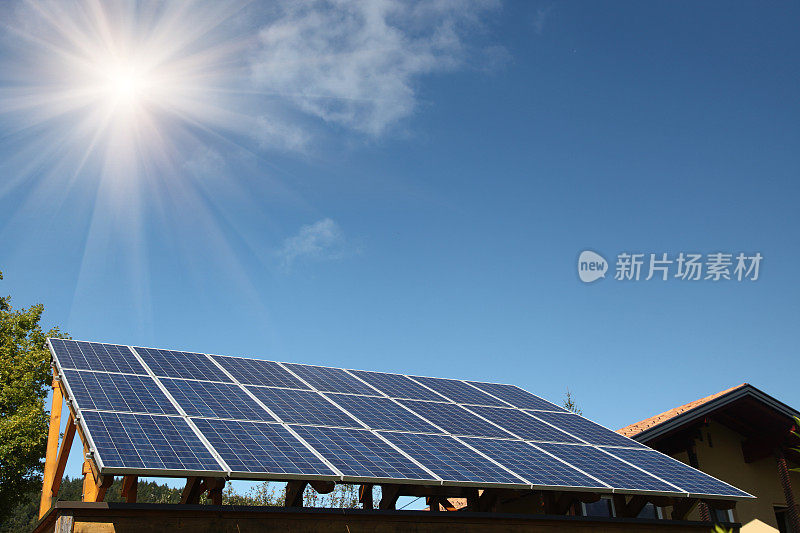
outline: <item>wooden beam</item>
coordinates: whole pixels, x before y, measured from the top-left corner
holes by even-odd
[[[616,516],[619,517],[636,518],[649,501],[649,497],[640,495],[636,495],[629,498],[623,495],[614,495],[614,501]]]
[[[497,506],[499,499],[499,491],[495,489],[485,489],[480,495],[478,499],[478,510],[484,512],[494,512],[497,510]]]
[[[359,488],[359,501],[364,509],[374,509],[373,488],[373,484],[362,484]]]
[[[56,469],[51,488],[51,497],[56,497],[63,479],[64,472],[76,431],[76,425],[72,414],[70,414],[58,453]]]
[[[187,478],[187,482],[182,492],[180,503],[183,504],[195,504],[199,503],[199,498],[203,491],[203,483],[202,478],[194,476]]]
[[[101,476],[100,481],[97,485],[97,490],[96,495],[94,501],[99,502],[103,501],[108,488],[112,485],[114,480],[114,476],[107,475],[105,476]]]
[[[699,502],[699,500],[695,498],[680,498],[682,499],[677,499],[673,506],[672,515],[672,520],[685,520],[689,513],[696,507]]]
[[[397,485],[386,484],[381,486],[381,490],[382,494],[380,503],[379,504],[379,509],[386,510],[395,510],[397,500],[400,494],[400,487]]]
[[[480,494],[478,489],[470,489],[466,496],[467,502],[467,509],[473,511],[478,510],[479,504],[479,498]]]
[[[287,482],[285,501],[284,506],[287,507],[303,507],[303,495],[308,482],[296,480]]]
[[[205,479],[205,483],[208,493],[213,505],[222,505],[222,496],[226,481],[223,477],[210,477]]]
[[[52,399],[45,464],[43,478],[42,494],[40,500],[39,518],[43,517],[46,512],[50,509],[52,501],[52,486],[57,466],[57,456],[60,427],[61,413],[63,401],[62,393],[58,383],[59,379],[54,371]]]
[[[138,487],[138,476],[134,475],[127,475],[123,477],[121,489],[121,496],[125,498],[127,503],[136,503],[137,499]]]
[[[317,492],[320,494],[326,494],[330,493],[334,490],[336,483],[333,481],[316,480],[312,481],[309,481],[309,485]]]

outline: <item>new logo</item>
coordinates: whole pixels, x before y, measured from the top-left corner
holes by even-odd
[[[597,279],[605,277],[605,274],[608,269],[608,263],[604,258],[595,252],[586,250],[581,253],[578,260],[578,274],[582,282],[588,283],[596,281]]]

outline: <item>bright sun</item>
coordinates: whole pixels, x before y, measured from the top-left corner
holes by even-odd
[[[142,75],[136,67],[128,64],[113,65],[109,70],[106,88],[109,97],[117,103],[135,104],[143,94],[147,81],[146,77]]]

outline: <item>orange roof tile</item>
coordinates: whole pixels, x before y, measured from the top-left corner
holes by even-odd
[[[620,429],[616,431],[623,435],[631,438],[640,433],[652,427],[656,426],[673,418],[685,412],[689,411],[713,400],[730,392],[747,385],[747,382],[700,399],[688,403]]]

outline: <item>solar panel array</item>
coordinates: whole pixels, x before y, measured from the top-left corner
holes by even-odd
[[[371,483],[389,482],[486,487],[577,489],[599,492],[644,493],[725,498],[747,498],[748,494],[513,385],[401,375],[59,339],[49,339],[54,362],[101,473],[180,476],[214,475],[240,479],[318,479]]]

